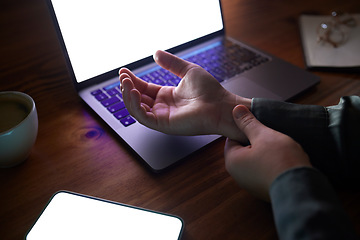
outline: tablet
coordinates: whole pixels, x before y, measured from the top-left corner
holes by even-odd
[[[140,208],[110,201],[67,191],[61,191],[54,194],[38,219],[26,235],[26,240],[65,239],[69,240],[76,239],[102,239],[106,240],[111,239],[155,239],[159,240],[162,239],[171,240],[180,239],[183,228],[183,220],[176,216]]]

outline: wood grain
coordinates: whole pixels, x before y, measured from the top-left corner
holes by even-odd
[[[25,92],[33,97],[37,106],[39,117],[39,134],[35,145],[28,160],[17,167],[0,170],[0,239],[22,239],[36,219],[51,196],[58,190],[68,190],[177,215],[183,218],[186,224],[183,239],[277,239],[270,206],[240,189],[224,168],[223,150],[224,137],[184,160],[177,166],[162,174],[152,174],[144,166],[118,137],[87,107],[82,103],[73,88],[65,66],[45,2],[41,0],[2,0],[0,4],[0,27],[1,31],[0,60],[0,91],[13,90]],[[298,1],[276,0],[272,1],[260,0],[222,0],[222,6],[225,13],[224,19],[229,35],[282,58],[304,69],[302,50],[297,22],[299,14],[306,12],[327,14],[334,10],[341,10],[351,12],[360,12],[358,0],[311,0]],[[311,90],[295,99],[296,103],[326,105],[336,104],[341,96],[355,94],[360,96],[360,76],[354,73],[313,72],[321,77],[321,83]],[[360,193],[339,190],[340,199],[360,234]]]

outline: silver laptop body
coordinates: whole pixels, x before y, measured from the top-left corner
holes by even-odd
[[[70,0],[48,0],[50,11],[68,67],[69,73],[80,96],[120,137],[151,170],[159,172],[171,166],[220,137],[216,135],[194,136],[176,136],[164,134],[150,129],[136,122],[132,124],[125,126],[96,99],[92,93],[97,90],[111,85],[118,84],[118,71],[120,67],[129,67],[136,75],[158,66],[153,61],[151,55],[158,49],[164,49],[181,57],[190,55],[194,52],[200,52],[213,44],[227,40],[248,48],[269,60],[223,81],[222,85],[231,92],[248,98],[259,97],[280,100],[288,100],[301,93],[319,82],[317,77],[274,56],[270,55],[236,40],[226,36],[221,12],[221,2],[217,0],[184,0],[180,1],[150,0],[119,1],[113,0],[90,1]],[[169,26],[177,26],[173,33],[169,30]],[[127,55],[128,59],[120,59],[122,55]],[[109,56],[109,64],[103,64]],[[192,7],[190,12],[188,7],[190,3]],[[153,15],[156,19],[151,23]],[[93,36],[95,41],[89,41]],[[200,19],[202,23],[195,23]],[[94,70],[99,66],[98,72]],[[194,25],[194,29],[189,28]],[[189,33],[185,34],[188,29]]]

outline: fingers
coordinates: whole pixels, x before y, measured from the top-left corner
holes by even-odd
[[[119,78],[121,85],[123,84],[123,80],[128,79],[132,81],[133,85],[133,87],[137,88],[140,92],[142,92],[146,90],[148,85],[148,83],[147,83],[136,76],[130,70],[126,68],[121,68],[119,71]]]
[[[167,70],[168,70],[179,77],[182,78],[185,76],[188,70],[195,66],[195,64],[186,61],[174,55],[164,51],[159,50],[155,53],[154,58],[155,62],[162,67]]]
[[[130,78],[124,78],[123,80],[122,78],[121,84],[122,96],[127,109],[131,113],[129,114],[135,115],[137,111],[139,111],[141,103],[141,95],[139,91],[135,88],[134,89],[134,85]]]
[[[126,107],[131,115],[136,118],[139,122],[147,126],[152,127],[152,126],[154,122],[154,117],[148,104],[144,103],[143,101],[144,97],[142,97],[141,93],[135,88],[131,88],[132,82],[128,79],[124,79],[123,82],[123,99],[125,103]]]
[[[151,111],[151,109],[154,103],[154,98],[161,87],[153,84],[149,84],[137,77],[129,70],[125,68],[119,69],[119,78],[121,85],[122,97],[124,101],[126,107],[130,114],[134,117],[141,123],[150,127],[153,127],[155,121],[155,117]]]
[[[122,96],[127,109],[132,115],[137,115],[142,114],[143,110],[141,106],[141,96],[140,90],[143,89],[146,87],[142,86],[141,82],[139,83],[140,87],[138,85],[139,90],[135,87],[134,82],[137,82],[137,78],[130,70],[122,68],[119,72],[120,76],[119,77],[121,85]]]
[[[242,132],[244,133],[251,143],[255,142],[258,137],[260,137],[261,133],[266,127],[259,122],[255,117],[249,110],[248,108],[243,105],[237,105],[233,110],[233,114],[234,120],[237,125]]]

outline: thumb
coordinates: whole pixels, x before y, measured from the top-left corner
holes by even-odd
[[[237,105],[233,110],[233,117],[235,122],[238,127],[245,135],[249,140],[250,142],[255,141],[258,136],[260,136],[261,131],[265,126],[261,124],[249,110],[246,106],[242,105]]]
[[[163,68],[171,72],[177,76],[181,78],[183,78],[186,74],[188,70],[192,68],[195,65],[182,59],[170,53],[164,51],[158,50],[154,55],[153,57],[156,63]]]

